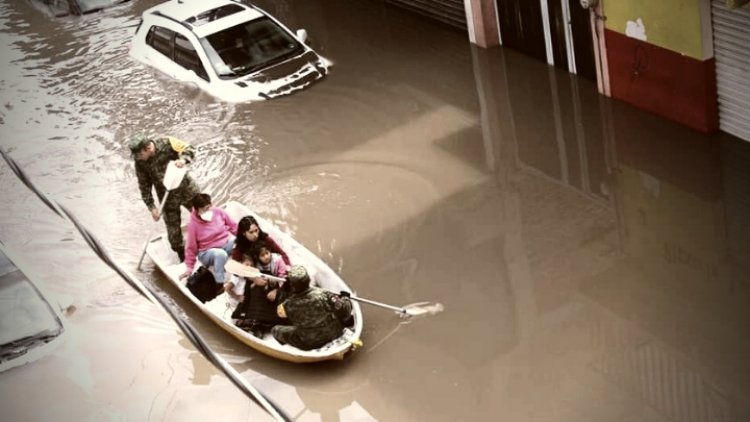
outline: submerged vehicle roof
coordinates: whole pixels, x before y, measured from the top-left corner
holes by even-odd
[[[188,26],[199,38],[242,23],[265,16],[260,11],[244,2],[233,0],[171,0],[148,9],[146,13],[158,14]]]
[[[55,340],[63,334],[65,330],[63,319],[58,310],[59,304],[45,290],[41,280],[27,263],[10,251],[0,241],[0,321],[0,372],[34,361],[48,354],[57,343]]]

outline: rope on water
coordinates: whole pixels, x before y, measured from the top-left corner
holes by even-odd
[[[59,216],[73,224],[96,255],[134,289],[151,301],[159,304],[174,321],[181,330],[201,354],[220,370],[247,396],[262,407],[277,420],[288,422],[292,420],[279,407],[255,388],[222,358],[215,353],[192,325],[176,314],[166,301],[138,279],[117,264],[98,240],[75,216],[72,212],[39,190],[12,157],[10,157],[4,149],[0,147],[0,154],[19,179],[33,192],[38,196],[40,200]]]

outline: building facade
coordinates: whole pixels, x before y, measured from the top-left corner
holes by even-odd
[[[385,0],[390,4],[405,8],[467,31],[471,42],[483,47],[502,45],[597,82],[600,93],[631,104],[704,133],[710,133],[720,129],[750,142],[750,0],[426,0]],[[455,17],[461,2],[466,19]]]

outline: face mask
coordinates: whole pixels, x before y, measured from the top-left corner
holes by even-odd
[[[213,211],[210,210],[200,214],[201,219],[208,222],[209,221],[211,221],[213,215]]]

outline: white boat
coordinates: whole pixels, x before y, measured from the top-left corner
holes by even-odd
[[[229,304],[228,297],[225,292],[209,302],[202,303],[186,288],[186,279],[179,280],[179,276],[185,272],[185,265],[178,262],[177,255],[171,250],[165,233],[151,239],[145,251],[155,264],[180,291],[217,325],[245,344],[260,352],[275,358],[297,363],[303,363],[330,360],[341,360],[361,344],[360,337],[363,325],[362,313],[358,302],[352,301],[354,323],[352,327],[345,329],[343,335],[319,349],[304,351],[288,345],[281,345],[269,333],[260,338],[235,326],[231,317],[233,310]],[[312,285],[337,293],[341,291],[351,292],[350,288],[343,281],[326,263],[290,236],[240,203],[230,202],[224,206],[225,211],[237,222],[244,216],[250,215],[256,218],[262,230],[269,234],[282,248],[288,255],[292,263],[304,265],[311,277]]]

